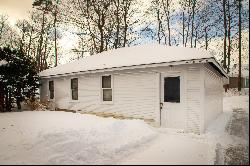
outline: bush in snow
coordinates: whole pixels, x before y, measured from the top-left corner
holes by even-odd
[[[51,110],[55,110],[54,106],[53,108],[52,106],[54,102],[52,102],[48,100],[40,101],[37,99],[36,100],[32,101],[34,100],[25,100],[25,104],[32,110],[39,111]]]
[[[19,109],[21,109],[21,102],[26,98],[34,100],[34,97],[39,86],[39,78],[36,71],[36,64],[34,60],[30,57],[26,55],[21,51],[17,50],[13,50],[7,47],[3,48],[0,48],[0,62],[6,62],[4,63],[0,63],[0,102],[1,108],[0,106],[0,111],[11,111],[14,101]]]

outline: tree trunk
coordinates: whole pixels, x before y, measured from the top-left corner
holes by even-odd
[[[194,48],[196,48],[197,44],[197,38],[198,34],[196,29],[195,36],[195,43]]]
[[[104,16],[103,11],[98,11],[98,29],[100,33],[100,42],[99,53],[104,51],[104,41],[105,43],[104,35],[104,31],[103,27],[104,29],[105,20]]]
[[[88,3],[91,3],[87,0],[86,3],[87,1],[86,7],[87,11],[86,15],[87,13],[87,26],[91,36],[92,42],[93,40],[94,49],[91,49],[91,54],[95,54],[93,53],[98,52],[97,49],[98,49],[96,43],[94,33],[92,32],[89,20],[90,20],[90,9],[89,11],[90,4]],[[84,10],[81,8],[79,8],[83,11],[81,12],[84,13]],[[79,0],[78,0],[78,4],[81,6]]]
[[[185,48],[187,45],[187,41],[189,36],[190,24],[190,19],[191,15],[190,14],[190,10],[191,0],[189,0],[188,3],[188,23],[187,27],[188,27],[186,35]]]
[[[100,34],[100,47],[99,52],[103,52],[104,50],[104,34],[103,27],[101,27],[99,28]]]
[[[226,61],[227,57],[227,52],[226,54],[227,49],[226,51],[227,43],[226,45],[227,35],[227,26],[226,11],[226,0],[223,0],[223,9],[224,23],[224,49],[223,54],[224,52],[223,61],[223,68],[226,69],[227,67]]]
[[[166,17],[167,21],[168,36],[168,45],[171,46],[171,38],[170,23],[170,11],[169,13],[170,7],[169,0],[167,0],[167,2],[166,7],[164,1],[165,0],[162,0],[162,3]]]
[[[205,29],[205,48],[207,51],[208,47],[208,41],[207,30],[207,26]]]
[[[227,67],[227,73],[231,72],[230,71],[230,63],[231,59],[230,61],[231,49],[231,20],[230,9],[230,5],[228,0],[228,6],[227,4],[228,8],[228,50],[227,57],[228,61],[227,64],[228,62]]]
[[[11,103],[11,93],[6,87],[5,94],[5,111],[11,111],[12,106]]]
[[[56,67],[58,62],[57,47],[57,30],[56,32],[57,28],[56,26],[57,18],[57,3],[55,7],[54,20],[54,43],[55,47],[54,45],[55,49],[55,67]]]
[[[42,24],[40,35],[39,40],[39,44],[37,50],[37,57],[36,57],[38,65],[38,71],[40,71],[41,63],[41,57],[42,49],[43,37],[44,31],[45,17],[45,11],[43,11]]]
[[[46,63],[47,65],[47,59],[46,61],[47,57],[47,49],[48,37],[48,33],[45,40],[44,49],[43,57],[42,55],[41,58],[42,56],[41,63],[41,70],[45,70],[47,68]]]
[[[242,22],[241,17],[241,0],[237,0],[239,1],[238,11],[239,9],[238,13],[239,11],[238,15],[239,13],[238,29],[239,27],[239,68],[238,83],[238,91],[241,91],[241,39],[242,41],[241,36],[241,20]]]
[[[4,106],[4,110],[5,112],[8,111],[9,101],[9,95],[7,87],[5,90],[5,98],[4,102],[5,102]]]
[[[195,10],[196,0],[193,0],[192,3],[192,27],[190,28],[192,28],[191,32],[192,30],[191,35],[191,49],[193,47],[193,43],[194,29],[194,20]]]
[[[18,110],[21,110],[21,103],[22,99],[21,94],[21,89],[18,89],[17,91],[16,102]]]
[[[32,35],[34,30],[32,25],[31,30],[29,38],[29,41],[27,53],[28,57],[30,54],[31,47],[32,39]]]
[[[23,48],[24,44],[24,36],[25,38],[24,29],[24,23],[23,21],[22,28],[22,37],[20,41],[20,48],[19,49],[23,51],[25,50]]]
[[[159,45],[161,41],[160,34],[161,23],[159,10],[158,8],[157,13],[158,27],[157,35],[158,39],[158,40]]]
[[[0,112],[4,112],[4,86],[2,82],[0,82]]]
[[[185,23],[184,12],[182,12],[182,27],[183,33],[182,34],[183,42],[183,46],[185,46]]]
[[[119,40],[120,26],[119,11],[120,6],[120,2],[121,1],[117,0],[116,11],[116,22],[117,26],[116,27],[116,33],[115,44],[115,48],[118,48],[119,46]]]
[[[16,100],[18,110],[21,110],[21,102],[18,98],[17,101]]]
[[[123,47],[125,47],[127,43],[127,36],[128,24],[127,20],[128,14],[128,10],[130,5],[130,1],[128,0],[124,0],[126,4],[125,3],[124,10],[124,15],[123,19],[124,23],[124,36],[123,41],[124,39],[123,43]]]
[[[11,31],[10,38],[10,47],[13,48],[14,48],[13,41],[13,33]],[[6,41],[7,41],[7,40],[6,39]]]
[[[5,20],[4,16],[0,16],[3,17],[0,19],[2,19],[0,31],[0,39],[1,41],[3,31],[5,24],[5,22],[4,18]]]

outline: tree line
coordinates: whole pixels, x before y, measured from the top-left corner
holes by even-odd
[[[36,70],[41,71],[50,67],[58,65],[59,58],[64,58],[64,50],[58,43],[64,34],[63,29],[69,29],[71,33],[77,36],[77,45],[73,51],[80,57],[86,52],[92,55],[98,53],[109,50],[143,43],[149,40],[154,42],[171,46],[177,46],[196,48],[202,48],[210,50],[217,48],[216,53],[219,60],[224,69],[229,73],[236,64],[239,70],[238,75],[240,79],[241,75],[241,68],[242,58],[248,55],[242,55],[242,51],[248,41],[242,39],[242,32],[248,32],[248,24],[249,16],[248,1],[244,0],[180,0],[176,1],[170,0],[153,0],[144,8],[142,0],[37,0],[33,1],[33,8],[29,15],[28,19],[18,21],[14,28],[9,25],[7,16],[0,15],[0,46],[8,46],[22,50],[26,55],[34,57],[37,63]],[[231,56],[238,54],[237,58]],[[213,43],[217,43],[216,47]]]

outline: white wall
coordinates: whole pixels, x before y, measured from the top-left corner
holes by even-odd
[[[71,95],[71,91],[70,82],[69,78],[65,77],[60,77],[62,78],[52,79],[49,80],[54,81],[54,85],[55,95],[54,101],[56,101],[55,104],[56,104],[55,107],[59,108],[63,108],[68,109],[66,108],[70,106],[71,105],[73,104],[68,103],[68,99]]]
[[[205,93],[205,101],[204,105],[205,109],[204,115],[205,117],[204,121],[205,129],[223,110],[223,82],[222,78],[218,72],[216,71],[210,66],[206,64],[205,66],[204,64],[204,71],[205,77],[204,81]]]
[[[187,67],[186,74],[186,119],[187,117],[186,124],[186,131],[189,132],[199,133],[202,132],[202,114],[204,110],[203,111],[202,95],[203,95],[201,82],[203,78],[202,75],[202,66],[201,64],[197,64],[195,65],[190,65]]]
[[[48,79],[41,79],[41,83],[40,81],[41,85],[39,88],[40,90],[40,99],[41,101],[48,100],[47,96],[48,94]]]
[[[158,85],[157,74],[154,72],[146,73],[142,73],[138,72],[127,73],[129,71],[122,71],[118,72],[108,72],[92,74],[88,74],[75,76],[68,76],[59,78],[49,79],[54,80],[55,92],[55,97],[56,107],[63,109],[77,110],[81,110],[83,112],[106,112],[115,113],[119,115],[130,116],[138,118],[153,119],[157,121],[158,116],[157,112],[158,106]],[[101,97],[101,75],[111,74],[113,79],[113,103],[107,103],[102,102]],[[70,79],[77,77],[78,79],[78,100],[71,100]],[[47,88],[41,88],[46,92],[42,92],[41,95],[44,95],[49,93]],[[46,84],[46,79],[44,86],[48,86]]]
[[[188,64],[186,65],[180,65],[172,67],[160,67],[140,69],[136,69],[108,72],[59,77],[51,79],[55,81],[55,100],[57,108],[86,111],[87,112],[110,112],[127,116],[132,116],[136,118],[154,119],[157,125],[159,124],[160,118],[160,80],[159,75],[165,73],[180,73],[184,82],[182,86],[182,97],[183,99],[181,103],[180,109],[174,118],[178,119],[177,128],[183,128],[185,131],[199,133],[204,131],[204,122],[206,124],[214,118],[220,108],[218,110],[215,106],[211,110],[207,109],[208,107],[204,105],[206,99],[207,105],[214,104],[213,95],[217,95],[217,103],[223,100],[221,91],[218,91],[220,85],[220,81],[213,83],[204,73],[204,64]],[[101,100],[101,76],[106,74],[112,74],[113,78],[113,104],[104,104]],[[76,77],[78,78],[78,84],[79,92],[78,90],[79,100],[77,101],[71,101],[70,83],[70,79]],[[44,91],[40,94],[42,95],[48,94],[48,90],[47,79],[44,84],[47,88],[40,88]],[[211,84],[216,84],[215,90]],[[206,98],[203,96],[206,92]],[[207,81],[203,81],[205,77]]]

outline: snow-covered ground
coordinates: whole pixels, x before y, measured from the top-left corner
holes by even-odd
[[[246,160],[246,155],[248,156],[248,152],[244,153],[245,156],[234,156],[229,159],[225,162],[226,158],[231,157],[226,155],[227,149],[233,146],[238,147],[239,144],[249,149],[249,113],[248,109],[249,105],[249,96],[236,96],[228,95],[231,97],[226,97],[226,94],[223,101],[224,108],[223,113],[214,121],[210,125],[204,134],[200,135],[184,133],[180,131],[171,129],[158,129],[159,136],[146,147],[143,147],[135,153],[120,162],[120,164],[189,164],[210,164],[231,164],[227,161],[242,157],[244,161],[237,161],[242,164],[246,164],[247,160],[249,162],[248,158]],[[235,124],[235,122],[231,123],[232,119],[233,121],[234,110],[242,109],[245,114],[244,116],[247,121],[245,124],[240,123],[239,125],[244,127],[240,133],[240,137],[230,133],[228,129]],[[238,126],[232,130],[240,131],[239,126]],[[235,155],[239,155],[239,153]]]
[[[85,115],[65,112],[43,111],[27,111],[23,112],[4,113],[0,114],[0,164],[107,164],[116,162],[121,157],[125,155],[127,151],[152,139],[156,136],[156,132],[152,130],[150,126],[146,125],[143,121],[137,120],[118,120],[111,118],[102,118],[91,115]]]
[[[240,163],[249,162],[245,155],[249,153],[249,114],[248,110],[249,100],[249,96],[237,96],[227,95],[224,99],[224,111],[208,128],[204,134],[199,135],[188,133],[184,133],[180,130],[158,128],[154,128],[139,120],[119,120],[111,118],[102,118],[91,115],[84,115],[76,113],[48,111],[30,111],[7,113],[0,113],[0,164],[230,164],[234,157],[243,159],[245,161]],[[243,147],[247,147],[245,151]]]

